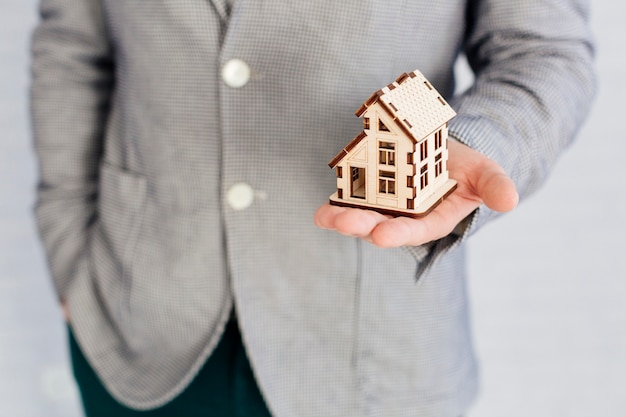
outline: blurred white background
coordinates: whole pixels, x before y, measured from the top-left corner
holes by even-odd
[[[626,413],[626,252],[626,195],[626,170],[622,164],[626,150],[626,126],[619,101],[626,96],[626,59],[621,45],[626,38],[623,16],[626,6],[613,2],[595,2],[593,20],[598,46],[599,97],[577,143],[562,157],[546,187],[512,213],[489,225],[472,239],[470,256],[471,288],[475,340],[482,367],[483,393],[468,417],[517,417],[540,416],[577,417],[623,417]],[[65,348],[65,331],[52,291],[32,219],[36,170],[27,118],[28,54],[29,34],[36,21],[36,0],[0,0],[0,417],[81,417]]]

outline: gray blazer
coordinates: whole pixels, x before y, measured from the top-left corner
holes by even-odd
[[[274,416],[459,416],[476,394],[476,368],[468,323],[463,240],[495,215],[482,207],[469,220],[463,232],[421,247],[383,249],[315,227],[311,216],[334,190],[335,175],[325,164],[362,128],[353,111],[372,93],[404,72],[419,68],[448,99],[459,115],[450,123],[450,135],[497,160],[513,178],[524,198],[541,183],[561,150],[572,140],[594,92],[585,0],[492,0],[431,2],[426,0],[262,1],[237,0],[232,7],[222,0],[41,0],[41,21],[33,37],[32,108],[35,144],[41,165],[36,215],[58,293],[69,302],[75,334],[88,359],[112,394],[124,404],[141,409],[159,406],[183,390],[217,343],[234,306],[259,385]],[[453,62],[463,50],[477,75],[475,86],[454,98]],[[237,57],[252,70],[242,87],[231,87],[222,80],[221,67]],[[233,202],[233,186],[240,183],[244,202],[239,208]]]

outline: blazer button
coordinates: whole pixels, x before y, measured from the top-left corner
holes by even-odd
[[[221,75],[224,82],[230,87],[235,88],[239,88],[245,86],[248,82],[250,78],[251,72],[249,66],[243,61],[239,59],[232,59],[227,62],[222,68]]]
[[[230,187],[227,193],[227,199],[228,203],[233,210],[242,210],[246,209],[252,205],[254,198],[254,191],[251,186],[246,183],[236,183]]]

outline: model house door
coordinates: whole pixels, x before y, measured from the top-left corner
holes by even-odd
[[[351,175],[351,179],[350,196],[353,198],[366,199],[366,169],[363,167],[351,167],[350,170]]]

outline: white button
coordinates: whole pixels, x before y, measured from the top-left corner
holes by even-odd
[[[232,209],[237,210],[243,210],[249,207],[253,203],[254,197],[254,190],[248,184],[244,183],[235,183],[228,191],[227,196],[227,200]]]
[[[239,59],[232,59],[223,66],[221,74],[224,81],[228,86],[234,88],[238,88],[242,87],[247,84],[250,78],[251,72],[249,66],[243,61]]]

